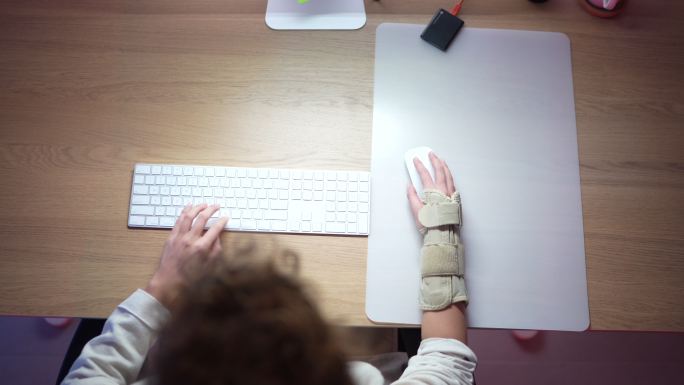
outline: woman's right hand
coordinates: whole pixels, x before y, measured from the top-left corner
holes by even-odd
[[[412,160],[420,177],[424,189],[431,189],[440,191],[450,197],[456,190],[452,175],[445,161],[436,156],[432,151],[428,155],[431,162],[435,176],[434,181],[427,169],[417,157]],[[418,218],[418,213],[424,205],[424,203],[417,193],[412,184],[409,185],[407,194],[414,219],[420,231],[425,227],[420,224]]]

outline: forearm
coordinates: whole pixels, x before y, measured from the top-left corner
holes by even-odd
[[[463,302],[459,302],[439,311],[424,311],[422,318],[422,326],[421,331],[423,339],[434,338],[448,338],[455,339],[467,344],[467,325],[465,313],[466,308]]]
[[[466,343],[466,321],[465,312],[467,297],[464,275],[463,245],[460,240],[460,198],[457,193],[449,197],[442,194],[428,191],[429,203],[420,211],[419,218],[426,229],[424,236],[424,244],[421,250],[421,307],[423,311],[422,328],[422,335],[424,339],[431,338],[452,338]]]
[[[81,354],[75,362],[62,384],[127,384],[135,381],[145,360],[149,349],[161,328],[169,318],[168,311],[152,297],[140,289],[119,305],[108,319],[102,333],[86,344]]]

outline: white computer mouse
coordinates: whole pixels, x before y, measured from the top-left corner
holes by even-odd
[[[422,182],[412,160],[417,157],[422,163],[428,171],[433,179],[434,181],[434,171],[428,155],[432,150],[431,148],[424,146],[413,148],[405,152],[404,158],[407,170],[412,183],[419,196],[423,196],[423,189]]]

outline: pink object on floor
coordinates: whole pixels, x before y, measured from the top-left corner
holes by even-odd
[[[529,340],[535,337],[539,334],[539,331],[535,330],[513,330],[512,333],[515,338],[519,340],[523,340],[524,341]]]
[[[621,0],[588,0],[588,2],[589,2],[596,7],[605,9],[606,10],[612,10],[617,6],[620,1]]]
[[[59,328],[63,328],[67,326],[71,323],[73,319],[71,318],[44,318],[45,322],[46,322],[51,325]]]
[[[603,18],[611,18],[617,16],[623,9],[627,1],[628,0],[578,0],[583,9],[592,15]]]

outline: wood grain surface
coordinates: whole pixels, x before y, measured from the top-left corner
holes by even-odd
[[[367,1],[368,24],[359,31],[271,31],[264,25],[265,0],[139,1],[0,1],[0,287],[0,313],[12,315],[104,317],[135,288],[144,285],[156,266],[166,230],[128,230],[126,224],[133,163],[146,162],[368,170],[370,163],[375,28],[382,22],[426,23],[437,8],[451,5],[445,0]],[[684,5],[680,2],[629,1],[623,16],[605,21],[586,14],[574,0],[552,0],[540,6],[525,0],[467,0],[461,14],[468,26],[567,32],[572,48],[592,329],[684,331],[684,49]],[[224,244],[246,239],[292,250],[301,256],[303,272],[330,320],[343,325],[371,325],[364,313],[366,238],[224,233]]]

